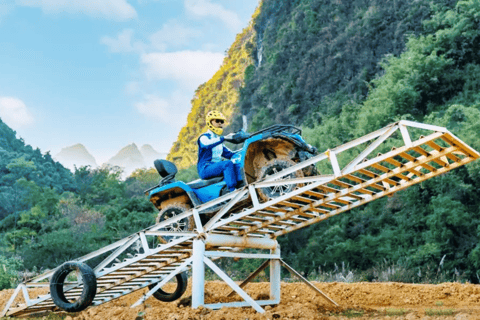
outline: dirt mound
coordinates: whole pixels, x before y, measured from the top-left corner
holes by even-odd
[[[436,285],[391,283],[314,283],[317,287],[340,305],[336,307],[302,283],[282,283],[281,287],[282,293],[280,305],[265,307],[266,314],[257,314],[252,308],[223,308],[219,310],[212,310],[201,308],[194,310],[190,308],[190,299],[191,291],[190,286],[183,298],[178,301],[170,303],[163,303],[152,297],[143,305],[133,309],[129,307],[147,291],[142,290],[111,302],[77,313],[67,315],[66,320],[146,320],[163,319],[167,320],[198,319],[335,319],[429,319],[450,319],[461,320],[480,319],[480,286],[471,284],[447,283]],[[241,298],[236,295],[230,298],[225,297],[232,291],[227,285],[221,282],[213,281],[206,283],[205,296],[205,303],[241,301]],[[269,300],[269,283],[249,283],[246,288],[247,293],[257,300]],[[0,309],[4,307],[14,290],[5,290],[0,293]]]

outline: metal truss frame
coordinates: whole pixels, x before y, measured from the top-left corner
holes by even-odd
[[[259,181],[173,217],[75,260],[90,263],[101,260],[94,268],[98,286],[98,290],[92,305],[99,305],[151,285],[155,286],[137,304],[141,303],[175,275],[189,268],[193,269],[194,295],[191,303],[194,308],[204,304],[201,285],[204,281],[203,271],[204,263],[223,279],[251,306],[260,312],[262,302],[255,302],[217,267],[212,260],[227,256],[248,257],[238,251],[249,248],[260,249],[270,246],[270,250],[277,250],[273,243],[277,237],[314,224],[382,197],[389,195],[478,159],[480,154],[443,127],[402,120],[306,160]],[[56,272],[56,268],[18,286],[0,315],[18,316],[47,310],[58,311],[49,294],[35,298],[30,297],[28,289],[42,287],[49,288],[48,279]],[[261,201],[257,194],[260,188],[295,184],[294,190],[267,201]],[[330,167],[332,173],[292,179],[285,178],[290,174],[313,165]],[[195,220],[195,230],[188,232],[168,232],[163,230],[167,225],[191,216]],[[272,276],[271,302],[279,303],[279,271]],[[66,290],[66,296],[70,298],[78,297],[82,290],[82,283],[73,283]],[[276,253],[270,253],[271,270],[278,270],[282,264],[292,272]],[[219,209],[205,225],[201,223],[200,215],[209,209],[220,204]],[[157,244],[155,240],[159,235],[175,237],[167,244]],[[382,154],[374,154],[377,150],[385,148],[386,143],[394,147]],[[412,139],[412,133],[427,132],[424,136]],[[204,305],[215,309],[217,305]]]

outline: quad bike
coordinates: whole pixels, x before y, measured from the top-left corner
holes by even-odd
[[[235,152],[232,158],[237,174],[238,188],[263,179],[295,164],[306,160],[317,154],[317,149],[306,143],[302,137],[300,128],[289,125],[275,125],[249,135],[243,130],[236,133],[231,139],[225,140],[235,144],[243,143],[243,147]],[[174,180],[177,170],[175,164],[166,160],[156,160],[154,164],[161,178],[159,185],[145,191],[151,201],[159,211],[156,221],[158,223],[167,220],[192,208],[222,196],[228,192],[222,176],[205,180],[200,179],[187,183]],[[295,184],[287,184],[282,186],[266,187],[258,189],[260,200],[265,201],[280,196],[293,190],[300,186]],[[165,227],[163,231],[191,231],[195,227],[193,216],[179,220]],[[286,178],[299,178],[316,174],[316,167],[312,165],[289,174]],[[206,223],[220,207],[216,206],[200,212],[202,223]],[[159,236],[159,240],[165,244],[173,237],[165,236]],[[236,206],[243,206],[241,202]]]

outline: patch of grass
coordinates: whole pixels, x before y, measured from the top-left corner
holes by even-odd
[[[391,308],[387,308],[386,310],[385,308],[385,315],[390,316],[400,316],[405,315],[408,311],[408,310],[400,308],[400,309]]]
[[[343,316],[349,318],[351,318],[362,317],[366,311],[362,310],[349,309],[344,311],[338,316]]]
[[[454,309],[425,309],[425,314],[429,316],[447,316],[452,315],[456,312],[455,311]]]
[[[441,301],[436,301],[435,304],[437,306],[442,306],[443,304],[443,302]]]

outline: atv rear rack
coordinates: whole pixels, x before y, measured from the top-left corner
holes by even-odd
[[[76,260],[86,262],[101,260],[94,269],[98,285],[97,293],[92,305],[96,306],[152,285],[158,284],[132,306],[141,304],[160,287],[177,274],[191,268],[193,272],[192,297],[192,307],[204,306],[215,309],[224,306],[251,306],[259,312],[263,312],[261,305],[280,303],[280,264],[293,272],[280,258],[280,251],[275,238],[311,225],[442,174],[479,158],[480,154],[444,128],[410,121],[400,121],[299,163],[259,182],[254,183],[157,224]],[[271,280],[270,301],[254,301],[240,288],[254,277],[255,273],[239,287],[211,261],[221,257],[259,258],[268,260],[260,268],[265,268],[269,263]],[[18,286],[0,316],[19,316],[48,310],[59,311],[48,294],[49,280],[55,269]],[[229,284],[246,302],[205,305],[204,300],[204,268],[205,264]],[[295,190],[265,202],[258,200],[257,189],[279,186],[297,184]],[[174,222],[190,216],[194,218],[196,229],[191,232],[167,232],[160,229]],[[321,170],[331,170],[327,174],[291,179],[282,178],[291,173],[314,164]],[[221,203],[222,208],[203,226],[199,214]],[[73,283],[66,293],[71,298],[78,297],[82,290],[82,283]],[[45,295],[34,299],[30,297],[29,289],[45,286]],[[158,245],[154,240],[160,235],[176,236],[170,243]],[[244,249],[270,250],[270,253],[240,253]],[[235,205],[247,197],[250,201],[240,211]],[[336,303],[321,292],[329,302]]]

